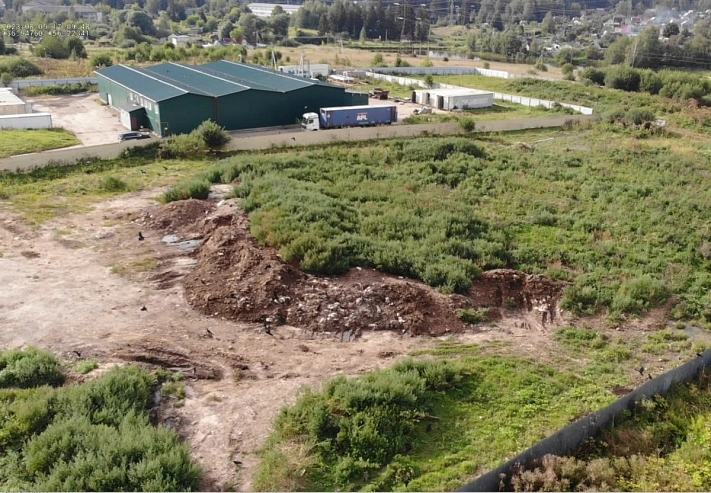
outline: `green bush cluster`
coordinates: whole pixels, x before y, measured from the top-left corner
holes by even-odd
[[[339,377],[329,381],[320,393],[306,391],[295,405],[282,411],[276,422],[274,435],[265,452],[264,464],[274,464],[283,460],[280,445],[291,442],[306,443],[315,460],[314,466],[308,473],[314,476],[328,475],[331,487],[351,489],[390,461],[395,455],[406,451],[417,423],[426,419],[436,393],[456,387],[461,375],[455,367],[443,361],[416,362],[408,359],[389,369],[354,379]],[[266,489],[277,487],[271,474],[270,467],[261,470],[256,483]]]
[[[30,388],[44,385],[55,386],[62,385],[65,379],[58,361],[50,353],[34,348],[30,348],[23,350],[6,350],[0,354],[0,388]]]
[[[35,64],[23,58],[18,57],[16,58],[12,58],[0,64],[0,73],[9,73],[15,78],[22,78],[42,75],[42,70]]]
[[[56,389],[41,387],[29,389],[0,390],[0,488],[4,490],[49,491],[193,491],[199,488],[200,471],[190,458],[189,449],[171,429],[153,427],[148,419],[156,383],[155,378],[135,367],[114,370],[95,380],[79,385]],[[44,364],[35,367],[36,375],[22,380],[37,385],[59,382],[54,372],[48,376],[46,366],[52,355],[43,354]],[[2,361],[18,359],[15,352],[0,353]]]
[[[173,47],[173,44],[169,47],[157,45],[153,45],[147,42],[139,44],[137,47],[126,50],[123,55],[126,60],[140,62],[183,62],[193,59],[202,59],[208,61],[217,61],[225,59],[236,60],[246,60],[247,51],[243,46],[233,45],[234,46],[213,47],[206,49],[199,45]]]
[[[692,99],[705,106],[711,106],[711,80],[698,74],[669,70],[663,70],[658,72],[648,69],[639,69],[618,65],[614,65],[605,69],[595,68],[586,68],[581,74],[581,78],[606,87],[631,92],[642,92],[652,95],[659,95],[670,99],[683,100]]]
[[[161,143],[158,153],[159,159],[193,159],[198,158],[208,150],[220,148],[230,140],[230,136],[223,128],[211,121],[207,120],[194,130],[188,134],[182,134],[170,137]]]
[[[71,84],[64,84],[40,86],[32,86],[21,89],[23,94],[29,96],[43,95],[44,94],[50,95],[77,94],[87,92],[98,92],[98,85],[89,83],[73,83]]]

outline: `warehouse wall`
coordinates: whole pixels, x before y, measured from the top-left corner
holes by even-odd
[[[219,124],[229,130],[237,130],[293,124],[294,120],[288,116],[288,110],[285,106],[286,94],[249,89],[251,90],[218,98]]]
[[[170,135],[189,133],[206,120],[211,120],[216,121],[217,105],[217,99],[210,97],[191,94],[186,94],[160,102],[159,126],[154,131],[159,135],[164,137]],[[168,128],[167,132],[164,130]]]
[[[111,105],[111,106],[120,110],[120,106],[127,106],[134,103],[128,95],[133,94],[135,98],[139,96],[136,92],[130,91],[122,86],[113,82],[99,75],[98,79],[99,93],[100,98]],[[148,128],[157,133],[160,131],[160,127],[159,104],[149,100],[150,104],[150,108],[144,107],[146,111],[147,121],[143,122]]]

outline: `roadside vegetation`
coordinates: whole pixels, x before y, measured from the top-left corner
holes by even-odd
[[[604,430],[601,437],[590,441],[572,457],[546,456],[538,468],[517,473],[512,480],[516,491],[711,491],[711,471],[708,466],[711,461],[711,378],[705,373],[697,382],[676,386],[665,398],[659,397],[639,402],[611,427]]]
[[[567,327],[558,331],[552,347],[537,354],[535,360],[522,357],[507,343],[473,346],[443,341],[436,349],[412,353],[413,360],[406,360],[389,369],[350,379],[336,377],[317,391],[307,389],[293,406],[284,409],[276,420],[274,431],[263,451],[255,486],[262,491],[455,491],[487,469],[493,468],[588,412],[602,408],[615,400],[620,390],[647,380],[634,369],[643,364],[651,368],[656,358],[690,357],[697,348],[683,332],[661,337],[596,331],[582,327]],[[697,401],[711,402],[711,393],[689,402],[688,409],[693,409]],[[644,435],[633,435],[630,446],[644,444]],[[670,338],[680,342],[675,347],[667,345]]]
[[[71,132],[58,128],[53,129],[21,130],[0,130],[0,158],[8,157],[14,155],[38,152],[82,144]]]
[[[82,384],[60,387],[64,379],[59,363],[51,354],[33,349],[23,351],[13,350],[0,352],[0,488],[4,490],[49,491],[193,491],[199,489],[201,470],[191,461],[189,447],[182,443],[174,431],[152,425],[148,416],[158,382],[154,376],[132,367],[113,370],[98,378]]]

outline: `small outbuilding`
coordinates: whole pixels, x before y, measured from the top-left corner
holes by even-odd
[[[432,107],[437,109],[450,111],[459,109],[464,110],[470,109],[485,108],[493,106],[494,96],[493,92],[464,88],[441,88],[433,89],[417,90],[413,92],[412,101],[419,104]]]
[[[0,115],[16,115],[32,113],[32,104],[24,101],[15,94],[11,88],[0,88]]]

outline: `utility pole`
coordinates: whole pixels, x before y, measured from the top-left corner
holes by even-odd
[[[450,0],[449,11],[449,25],[450,25],[454,24],[454,0]]]

